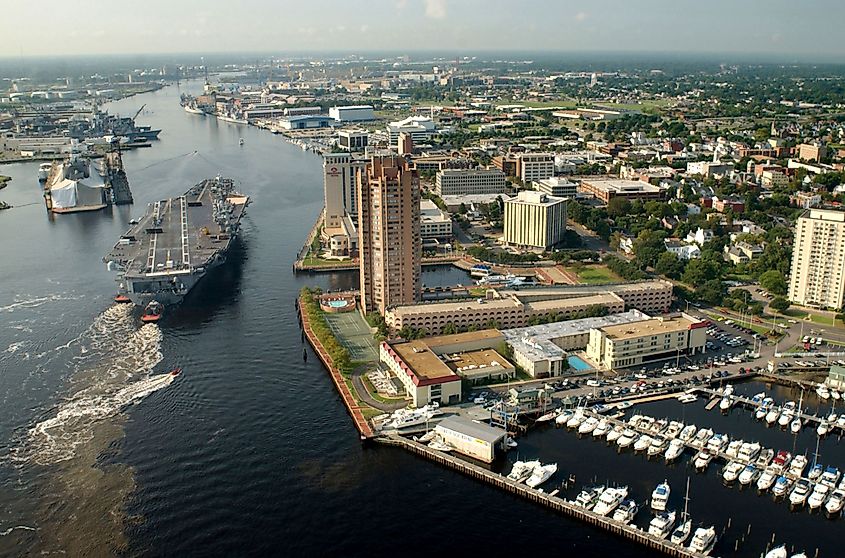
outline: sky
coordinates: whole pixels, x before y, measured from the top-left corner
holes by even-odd
[[[845,42],[841,31],[845,22],[845,0],[603,0],[583,1],[561,0],[143,0],[124,2],[109,0],[50,0],[22,1],[4,0],[0,30],[0,57],[100,54],[267,52],[335,51],[340,52],[390,51],[400,54],[423,50],[466,51],[599,51],[773,54],[829,62],[845,55]]]

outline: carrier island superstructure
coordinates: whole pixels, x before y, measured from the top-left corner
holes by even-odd
[[[180,196],[154,202],[149,205],[145,214],[123,235],[104,259],[110,269],[118,271],[119,291],[134,303],[143,306],[154,300],[166,305],[179,303],[183,298],[210,269],[225,262],[227,253],[240,229],[240,221],[249,202],[249,197],[235,191],[233,179],[217,177],[204,180]]]

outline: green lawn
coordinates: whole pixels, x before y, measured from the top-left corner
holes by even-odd
[[[569,271],[574,271],[577,275],[581,283],[588,284],[602,284],[618,282],[622,280],[619,276],[605,266],[588,266],[578,269],[572,269]]]
[[[833,316],[822,314],[818,314],[795,308],[789,308],[782,314],[800,320],[809,318],[810,321],[817,324],[836,327],[837,325]]]

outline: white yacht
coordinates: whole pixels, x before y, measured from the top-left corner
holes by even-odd
[[[743,444],[743,440],[735,440],[730,442],[725,452],[727,456],[731,458],[736,459],[738,455],[740,449]]]
[[[785,496],[791,486],[791,481],[785,476],[779,476],[776,481],[772,489],[772,494],[777,498]]]
[[[645,451],[652,443],[652,439],[648,434],[643,434],[638,438],[634,444],[634,450],[637,452]]]
[[[715,434],[707,441],[706,449],[714,453],[718,453],[723,451],[728,445],[730,441],[727,435],[721,434]]]
[[[790,464],[788,469],[788,473],[796,477],[801,477],[808,463],[808,458],[804,455],[796,455],[792,460]]]
[[[845,491],[838,489],[833,491],[825,504],[825,510],[830,516],[840,513],[845,503]]]
[[[606,440],[611,443],[616,442],[622,435],[625,430],[625,427],[621,425],[616,425],[608,432],[606,436]]]
[[[669,446],[664,455],[666,462],[671,462],[681,456],[685,448],[684,444],[681,440],[677,439],[673,439],[669,444]]]
[[[841,429],[845,429],[845,413],[844,413],[840,416],[839,416],[836,422],[836,426]]]
[[[37,173],[39,182],[46,182],[52,167],[52,162],[44,162],[39,165],[38,174]]]
[[[662,512],[653,518],[649,524],[648,533],[659,538],[664,539],[668,536],[674,526],[676,515],[674,511],[670,512]]]
[[[604,491],[604,486],[596,486],[592,487],[586,487],[579,493],[574,502],[575,505],[588,509],[592,508],[597,502]]]
[[[822,437],[829,433],[830,429],[830,425],[826,419],[822,419],[817,427],[817,435]]]
[[[577,428],[586,420],[586,416],[582,408],[578,408],[573,414],[566,423],[566,427],[572,429]]]
[[[637,432],[631,429],[625,429],[620,436],[617,441],[617,445],[621,448],[626,448],[632,445],[637,437]]]
[[[774,484],[776,480],[778,475],[774,467],[768,466],[763,472],[757,479],[757,486],[758,490],[762,491],[766,491],[770,489]]]
[[[728,411],[732,407],[733,403],[733,399],[730,395],[722,397],[719,406],[720,410],[724,411]]]
[[[750,485],[753,482],[755,482],[760,474],[760,472],[753,464],[749,464],[744,468],[740,474],[738,479],[741,485],[746,486]]]
[[[524,462],[522,461],[516,461],[513,466],[510,473],[507,476],[508,479],[516,482],[522,482],[529,478],[536,467],[542,466],[540,462],[536,460]]]
[[[557,470],[557,464],[542,465],[535,467],[531,475],[526,482],[529,487],[534,488],[547,481]]]
[[[684,427],[683,423],[676,421],[670,421],[670,422],[665,431],[664,436],[669,439],[673,439],[677,437]]]
[[[737,455],[738,459],[739,459],[745,462],[751,462],[755,460],[759,455],[762,449],[761,444],[754,442],[750,443],[746,442],[741,445]]]
[[[428,443],[428,447],[439,451],[448,453],[454,449],[454,447],[440,439],[435,438],[430,442]]]
[[[772,405],[765,416],[765,420],[768,425],[773,425],[778,419],[782,410],[777,406]]]
[[[831,388],[829,391],[831,396],[834,400],[839,400],[843,397],[842,396],[841,392],[835,389]]]
[[[599,419],[595,417],[591,416],[579,425],[577,432],[583,435],[589,434],[593,432],[599,423]]]
[[[836,467],[832,466],[828,466],[822,474],[818,483],[826,485],[831,488],[836,487],[840,479],[841,475],[840,471]]]
[[[696,425],[690,424],[683,428],[678,436],[679,439],[684,442],[690,442],[695,436],[697,432]]]
[[[815,511],[821,508],[826,501],[831,491],[829,486],[820,483],[815,485],[814,489],[807,500],[807,504],[810,510]]]
[[[695,533],[689,545],[689,549],[692,551],[706,556],[712,551],[716,541],[716,533],[715,528],[713,526],[706,528],[700,528],[696,529]]]
[[[809,479],[814,481],[820,478],[823,472],[824,468],[820,463],[815,463],[808,473],[807,476]]]
[[[821,399],[825,400],[830,399],[831,393],[827,387],[820,383],[816,390],[816,392]]]
[[[639,510],[638,506],[634,500],[626,500],[613,512],[612,520],[627,524],[633,521]]]
[[[666,510],[671,490],[670,486],[667,480],[664,480],[664,482],[657,485],[652,494],[650,506],[651,505],[652,510],[661,512]]]
[[[608,488],[603,491],[593,509],[595,513],[602,516],[606,516],[614,511],[628,496],[628,487],[622,487],[620,488]]]
[[[544,414],[537,418],[535,422],[540,423],[548,422],[556,418],[559,414],[557,410],[551,411]]]
[[[592,433],[594,437],[598,438],[606,436],[611,430],[612,426],[610,422],[606,419],[602,418],[596,426]]]
[[[675,544],[683,545],[690,536],[692,529],[692,519],[687,519],[680,524],[671,532],[670,541]]]
[[[759,468],[764,468],[770,464],[775,454],[771,448],[766,448],[762,450],[755,463]]]
[[[802,478],[796,483],[789,496],[789,499],[791,506],[796,507],[804,506],[811,491],[810,483]]]
[[[774,548],[765,554],[765,558],[788,558],[788,553],[784,544]]]
[[[783,427],[787,427],[792,420],[796,409],[796,405],[794,401],[789,401],[784,404],[783,409],[778,419],[779,426]]]
[[[658,437],[653,438],[651,443],[647,449],[647,455],[650,457],[665,453],[668,443],[666,439],[658,436]]]
[[[722,474],[723,480],[727,483],[731,483],[735,482],[744,468],[744,466],[741,462],[737,461],[730,461],[725,467]]]
[[[678,401],[684,404],[694,403],[698,400],[698,396],[694,393],[683,393],[676,396]]]
[[[556,416],[555,421],[556,425],[561,426],[565,426],[570,417],[575,413],[571,410],[565,410]]]
[[[713,454],[712,454],[706,450],[700,450],[696,455],[693,460],[693,464],[697,471],[701,471],[705,470],[713,459]]]
[[[755,412],[755,418],[759,420],[763,420],[771,408],[774,402],[771,397],[765,397],[762,402]]]
[[[690,445],[697,448],[703,448],[708,441],[713,437],[714,433],[712,429],[704,428],[697,432],[694,438],[690,441]]]

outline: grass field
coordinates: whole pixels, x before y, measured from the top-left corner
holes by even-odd
[[[809,318],[810,321],[816,324],[831,326],[838,326],[833,316],[822,314],[818,314],[795,308],[789,308],[782,314],[797,319],[805,319]]]
[[[579,269],[571,269],[578,277],[581,283],[588,284],[601,284],[618,282],[622,280],[619,276],[605,266],[586,266]]]

